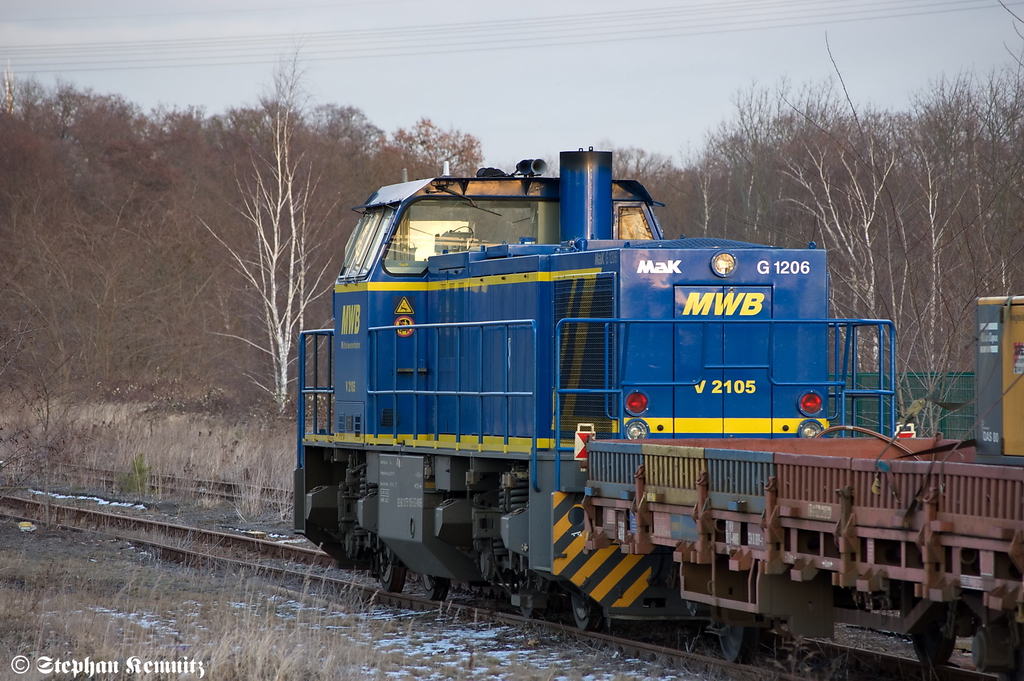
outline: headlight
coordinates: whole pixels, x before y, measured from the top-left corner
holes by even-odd
[[[801,423],[798,428],[798,435],[802,438],[814,438],[824,430],[823,426],[819,421],[812,419],[808,419]]]
[[[714,255],[711,262],[711,267],[714,273],[721,277],[727,277],[731,275],[735,269],[736,265],[736,258],[731,254],[726,252],[722,252]]]
[[[648,424],[643,419],[632,419],[626,423],[625,428],[626,437],[629,439],[642,439],[647,438],[650,432]]]

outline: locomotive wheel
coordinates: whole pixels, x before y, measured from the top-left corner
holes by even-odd
[[[394,593],[399,593],[403,590],[406,578],[407,570],[405,566],[400,563],[398,559],[389,548],[384,547],[381,551],[379,556],[380,566],[378,579],[382,590]]]
[[[439,601],[447,598],[450,588],[451,581],[449,578],[437,577],[425,574],[421,574],[421,581],[429,599]]]
[[[943,633],[946,617],[942,616],[932,620],[923,631],[911,635],[912,644],[916,655],[921,664],[928,668],[945,664],[949,661],[955,646],[956,640],[955,636],[947,636]]]
[[[720,624],[719,642],[724,658],[730,662],[744,663],[751,661],[757,652],[761,631],[759,627],[746,627]]]
[[[571,594],[571,609],[576,626],[583,631],[594,631],[598,629],[603,622],[603,614],[599,605],[584,594],[579,592],[573,591]]]
[[[406,567],[389,562],[382,566],[381,573],[379,577],[379,583],[382,589],[387,592],[398,593],[402,591],[404,587],[407,572]]]

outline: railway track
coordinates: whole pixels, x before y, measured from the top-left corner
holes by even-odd
[[[43,523],[48,515],[50,523],[70,528],[112,533],[118,531],[164,536],[186,543],[193,543],[213,547],[229,548],[265,558],[274,558],[309,565],[333,567],[336,562],[323,552],[305,547],[268,540],[259,536],[218,531],[155,520],[133,515],[93,510],[68,505],[49,503],[44,499],[31,499],[11,496],[0,499],[0,508],[5,514]]]
[[[126,513],[114,513],[52,503],[42,500],[10,496],[0,499],[0,515],[23,521],[42,522],[48,517],[50,525],[107,534],[146,548],[161,558],[199,568],[217,569],[226,567],[266,577],[299,597],[312,584],[328,594],[354,594],[366,602],[417,611],[439,610],[474,621],[487,620],[515,626],[530,626],[589,645],[599,645],[626,656],[676,665],[694,674],[723,676],[731,679],[761,681],[770,678],[782,681],[808,681],[805,663],[801,672],[787,670],[787,662],[763,659],[754,665],[742,665],[676,647],[599,632],[585,632],[565,623],[534,619],[488,607],[451,602],[438,602],[412,594],[386,592],[362,582],[332,576],[311,568],[334,567],[334,560],[321,551],[253,536],[211,530],[139,517]],[[804,660],[816,655],[822,668],[841,667],[861,677],[936,679],[942,681],[993,681],[998,677],[952,667],[924,670],[916,660],[876,652],[862,651],[818,640],[803,642],[798,652]]]
[[[293,492],[288,489],[221,480],[185,478],[179,476],[149,472],[146,476],[149,487],[163,494],[178,495],[189,497],[211,497],[227,501],[233,501],[244,496],[254,496],[258,498],[271,498],[290,499]],[[126,473],[121,471],[76,465],[64,465],[63,468],[74,474],[74,482],[79,483],[95,483],[106,489],[115,489],[125,477]]]

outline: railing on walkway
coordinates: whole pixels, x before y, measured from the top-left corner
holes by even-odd
[[[572,450],[571,440],[562,436],[563,401],[571,397],[598,397],[605,406],[604,413],[592,416],[617,423],[621,432],[628,418],[619,411],[626,393],[640,389],[694,387],[706,379],[705,372],[725,370],[758,370],[767,372],[768,381],[775,387],[828,388],[825,419],[835,424],[845,424],[865,403],[873,402],[873,412],[879,415],[879,431],[890,434],[896,423],[895,376],[895,332],[892,322],[884,320],[848,319],[792,320],[770,319],[731,320],[718,319],[698,320],[650,320],[606,318],[564,318],[555,327],[555,352],[558,357],[568,334],[578,334],[581,328],[592,347],[588,351],[588,359],[604,358],[604,366],[590,369],[591,383],[596,375],[602,387],[566,387],[563,378],[566,371],[579,371],[567,361],[555,361],[555,457],[561,462],[562,453]],[[642,380],[626,375],[627,359],[631,352],[646,351],[629,346],[631,331],[644,326],[670,326],[675,340],[677,329],[699,327],[700,346],[699,371],[686,379]],[[778,329],[793,326],[826,329],[829,335],[827,370],[812,380],[785,380],[779,376],[782,367],[790,367],[801,358],[792,356],[793,348],[780,346]],[[765,361],[759,362],[709,362],[709,342],[714,338],[718,342],[727,335],[726,328],[735,330],[742,325],[757,325],[767,328]],[[863,377],[867,373],[875,377],[874,387],[864,387],[864,381],[853,382],[852,377]],[[561,489],[560,465],[555,466],[555,489]],[[711,324],[722,328],[721,332],[709,333]]]
[[[298,355],[298,386],[297,421],[298,425],[297,458],[297,468],[304,468],[304,458],[303,441],[307,435],[333,435],[334,386],[333,381],[333,329],[320,329],[301,332],[299,336]]]
[[[506,451],[513,436],[530,441],[531,480],[536,489],[538,413],[536,396],[538,383],[537,325],[535,320],[504,320],[486,322],[420,324],[413,326],[382,326],[369,328],[368,395],[372,426],[367,429],[375,438],[381,436],[382,410],[391,409],[390,434],[396,441],[401,433],[415,439],[425,436],[438,443],[443,436],[452,436],[456,447],[470,443],[484,449],[486,438],[500,438]],[[517,413],[521,422],[526,414],[528,433],[514,434],[513,411]],[[501,423],[493,432],[486,432],[485,421],[494,422],[496,413]],[[399,413],[411,419],[411,429],[404,423],[399,433]],[[450,417],[454,412],[454,426],[450,428]],[[502,403],[495,412],[494,401]],[[442,427],[442,416],[449,422]],[[443,409],[444,401],[452,408]],[[473,416],[463,417],[468,410]]]

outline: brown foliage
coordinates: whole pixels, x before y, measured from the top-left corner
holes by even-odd
[[[453,129],[442,130],[428,118],[422,118],[410,130],[398,129],[384,148],[385,157],[392,166],[396,164],[409,171],[409,177],[432,177],[440,174],[446,161],[450,166],[450,173],[454,176],[473,176],[482,162],[481,142],[473,136]]]
[[[228,255],[203,223],[211,224],[230,246],[241,249],[246,243],[243,188],[252,183],[253,159],[268,158],[273,141],[263,123],[271,101],[209,117],[200,109],[158,109],[147,115],[119,96],[101,95],[60,83],[51,89],[29,80],[17,86],[14,113],[0,112],[0,325],[5,378],[26,382],[45,379],[121,394],[158,399],[169,390],[199,400],[213,390],[248,403],[262,398],[245,376],[270,376],[261,353],[231,338],[258,336],[257,299],[242,277],[229,266]],[[380,185],[397,181],[403,168],[435,176],[443,160],[452,161],[453,172],[474,172],[481,150],[477,139],[453,129],[444,132],[426,120],[389,138],[354,107],[323,105],[304,110],[294,126],[293,148],[315,188],[304,208],[327,228],[316,238],[314,266],[335,270],[356,215],[350,211]],[[324,295],[310,311],[307,325],[322,326],[330,319],[329,297]]]
[[[156,110],[147,115],[125,100],[60,84],[49,90],[32,81],[19,84],[14,113],[0,112],[0,343],[9,350],[0,360],[11,372],[37,366],[36,374],[91,386],[188,386],[197,396],[221,389],[232,398],[255,399],[245,375],[268,375],[260,353],[229,338],[257,336],[256,300],[203,222],[234,248],[247,243],[241,189],[252,180],[253,159],[267,158],[270,144],[261,107],[240,107],[212,117],[197,109]],[[903,359],[911,368],[933,372],[969,368],[972,343],[970,316],[973,297],[1024,292],[1024,76],[1009,68],[984,79],[968,75],[934,84],[905,112],[851,109],[845,96],[826,84],[793,92],[784,84],[776,91],[756,89],[738,96],[736,116],[709,135],[705,147],[679,165],[666,156],[637,149],[616,150],[616,175],[640,179],[665,206],[659,212],[666,236],[714,236],[798,248],[812,241],[830,250],[834,307],[840,315],[893,317],[901,330]],[[352,106],[324,105],[304,109],[294,128],[293,144],[316,187],[306,208],[326,227],[316,247],[317,264],[336,268],[356,214],[347,211],[381,185],[399,181],[405,168],[410,178],[437,176],[448,161],[452,175],[473,175],[482,158],[479,139],[425,118],[388,136]],[[310,313],[307,326],[324,324],[331,310],[325,297]]]

